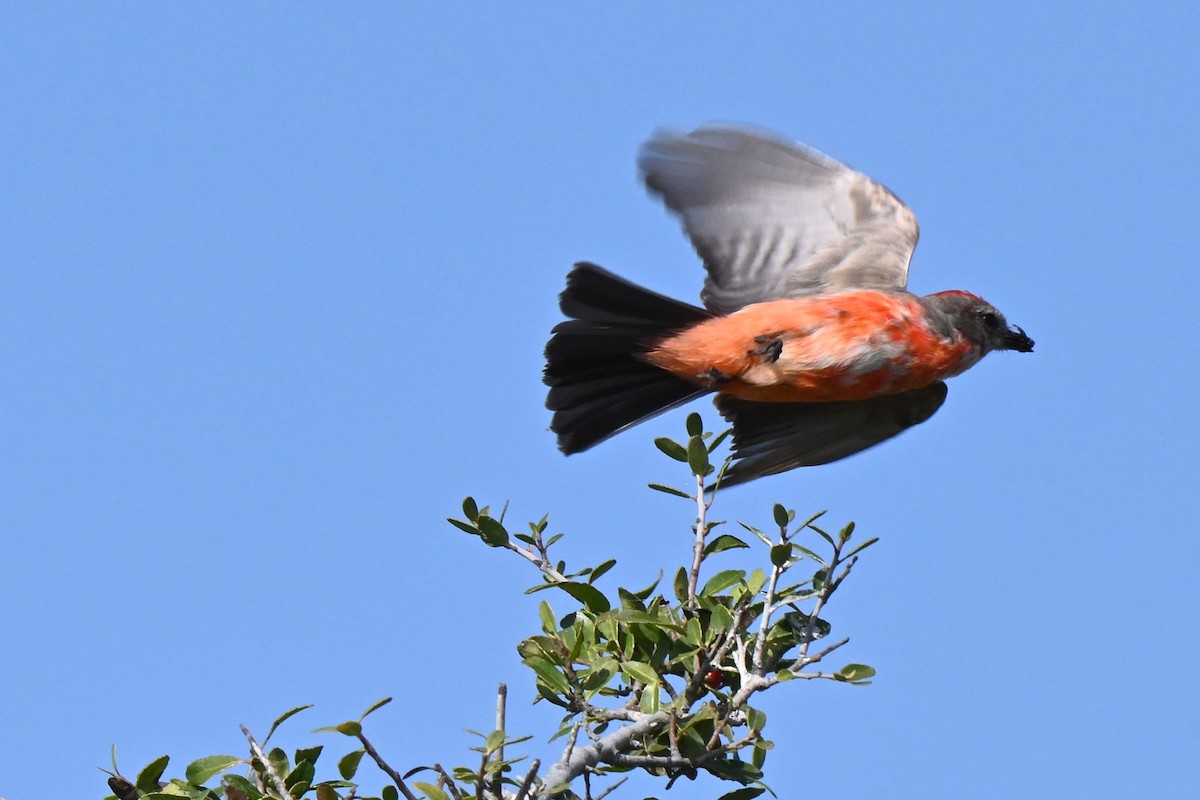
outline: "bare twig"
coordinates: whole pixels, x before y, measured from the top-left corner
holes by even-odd
[[[688,594],[687,604],[690,609],[698,606],[696,596],[700,571],[704,555],[705,540],[708,532],[706,522],[707,513],[709,506],[705,500],[704,475],[696,475],[696,495],[697,513],[693,546],[693,561],[689,575]]]
[[[616,781],[615,783],[605,789],[595,796],[594,800],[601,800],[612,792],[628,780],[628,776],[625,776]]]
[[[370,741],[360,731],[357,736],[367,753],[375,762],[380,769],[388,775],[399,790],[407,800],[418,800],[417,796],[408,788],[403,779],[381,756]]]
[[[502,735],[501,743],[496,752],[496,759],[499,763],[504,761],[504,750],[503,739],[506,729],[506,709],[507,687],[505,683],[500,683],[498,688],[497,697],[496,720],[496,730],[501,731]],[[502,797],[502,788],[503,768],[496,771],[491,789],[494,796],[498,798]]]
[[[464,797],[453,779],[440,763],[434,763],[433,768],[439,775],[439,785],[444,786],[456,800],[464,800]]]
[[[568,741],[563,754],[560,760],[561,763],[570,762],[580,730],[585,725],[585,719],[579,719],[574,725],[571,732],[568,737]]]
[[[283,800],[293,800],[287,788],[283,777],[278,774],[258,743],[245,725],[239,725],[249,744],[253,755],[260,760],[271,781],[273,786]]]
[[[532,785],[534,779],[539,769],[541,764],[540,760],[536,759],[532,763],[530,769],[527,773],[519,789],[513,800],[525,800]]]
[[[527,549],[514,544],[508,541],[506,548],[526,559],[539,568],[547,577],[556,582],[564,582],[569,579],[554,569],[548,557],[544,555],[537,554]]]
[[[677,770],[702,768],[705,764],[727,753],[738,750],[748,745],[754,740],[754,736],[747,736],[738,740],[707,751],[701,756],[694,758],[676,758],[669,756],[629,755],[619,754],[608,762],[615,766],[648,767]]]
[[[849,637],[846,637],[841,640],[827,647],[815,655],[798,660],[791,670],[794,675],[798,667],[802,668],[812,664],[820,662],[823,658],[846,644],[850,641]]]
[[[774,605],[778,580],[783,571],[783,567],[773,566],[764,603],[755,646],[752,664],[754,674],[760,676],[764,674],[763,665],[766,641],[772,615],[776,609]]]

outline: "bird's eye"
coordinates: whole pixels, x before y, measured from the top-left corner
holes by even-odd
[[[986,328],[995,329],[1000,326],[1000,320],[999,315],[995,312],[986,310],[979,312],[979,318]]]

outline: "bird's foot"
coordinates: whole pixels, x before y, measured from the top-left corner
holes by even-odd
[[[782,339],[779,335],[771,334],[763,334],[755,337],[754,341],[759,347],[749,351],[750,355],[763,356],[765,363],[773,363],[779,360],[783,349],[783,343]]]
[[[698,378],[701,385],[705,388],[711,390],[728,381],[733,377],[715,368],[710,367],[699,374]]]

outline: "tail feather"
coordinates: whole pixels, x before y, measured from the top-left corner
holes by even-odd
[[[543,380],[550,387],[545,406],[554,412],[550,428],[557,434],[559,448],[566,454],[581,452],[629,427],[705,393],[705,389],[643,361],[640,356],[655,339],[710,317],[708,312],[639,287],[595,265],[580,262],[568,275],[567,287],[560,297],[560,309],[571,319],[556,326],[546,348],[546,365]]]

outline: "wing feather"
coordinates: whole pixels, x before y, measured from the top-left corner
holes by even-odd
[[[815,466],[840,460],[887,440],[928,419],[941,407],[947,395],[947,386],[943,381],[901,394],[881,396],[859,401],[815,403],[761,403],[747,401],[721,394],[715,401],[720,414],[733,426],[733,466],[727,471],[722,483],[727,486],[803,466]]]
[[[638,164],[647,187],[679,216],[708,273],[702,297],[708,309],[722,314],[764,300],[854,289],[903,290],[907,283],[908,266],[920,232],[913,214],[895,195],[871,179],[802,144],[743,128],[703,127],[687,134],[658,133],[643,146]]]

